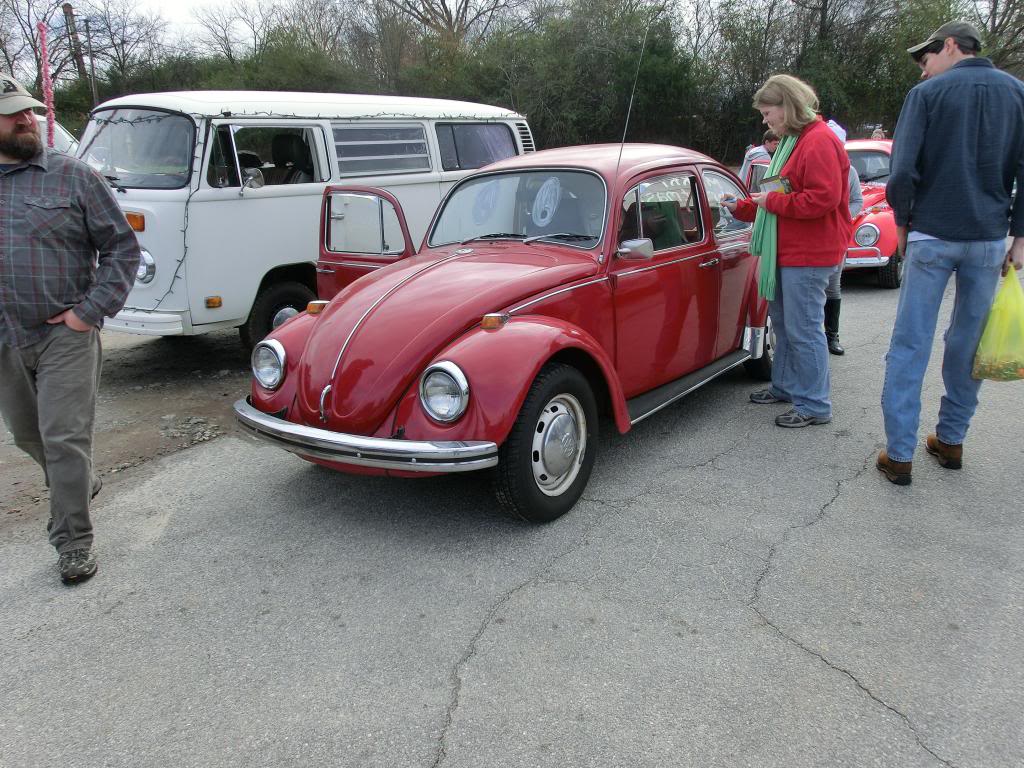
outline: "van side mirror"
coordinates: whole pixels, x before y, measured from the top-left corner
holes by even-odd
[[[242,196],[246,188],[257,189],[261,188],[265,185],[265,181],[262,172],[259,168],[242,168],[243,183],[239,191],[239,196]]]
[[[643,238],[639,239],[633,239],[624,241],[620,243],[616,252],[618,257],[625,260],[644,260],[651,259],[654,254],[653,241],[648,238]]]

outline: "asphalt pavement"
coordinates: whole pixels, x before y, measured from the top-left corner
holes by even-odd
[[[0,521],[0,702],[0,766],[440,766],[751,767],[854,766],[1007,768],[1024,764],[1024,479],[1020,383],[986,383],[959,473],[943,469],[919,450],[911,487],[893,487],[873,466],[883,436],[878,402],[897,291],[880,290],[863,275],[845,283],[841,336],[848,354],[832,360],[835,419],[831,425],[784,431],[772,423],[785,406],[753,406],[746,399],[754,384],[735,371],[619,436],[606,421],[594,473],[584,498],[565,518],[543,527],[512,522],[496,507],[484,475],[401,481],[336,474],[231,433],[110,476],[94,507],[100,574],[75,588],[60,585],[41,512]],[[925,385],[922,438],[934,422],[942,389],[937,353]]]

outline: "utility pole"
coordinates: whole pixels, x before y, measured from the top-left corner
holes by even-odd
[[[98,103],[98,98],[95,71],[95,61],[91,44],[90,25],[89,18],[86,16],[85,25],[86,39],[90,64],[91,79],[90,80],[94,108]]]
[[[79,77],[84,80],[88,78],[86,70],[80,42],[75,24],[74,15],[74,11],[71,3],[64,3],[62,7],[66,22],[73,56],[77,66]]]

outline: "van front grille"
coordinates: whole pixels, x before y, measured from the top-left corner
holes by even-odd
[[[516,125],[524,152],[534,152],[536,149],[534,141],[529,127],[526,122],[518,122]]]

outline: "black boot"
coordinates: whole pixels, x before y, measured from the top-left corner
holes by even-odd
[[[839,342],[838,337],[841,299],[836,299],[828,298],[825,303],[824,311],[825,315],[825,333],[829,352],[834,355],[842,355],[846,352]]]

